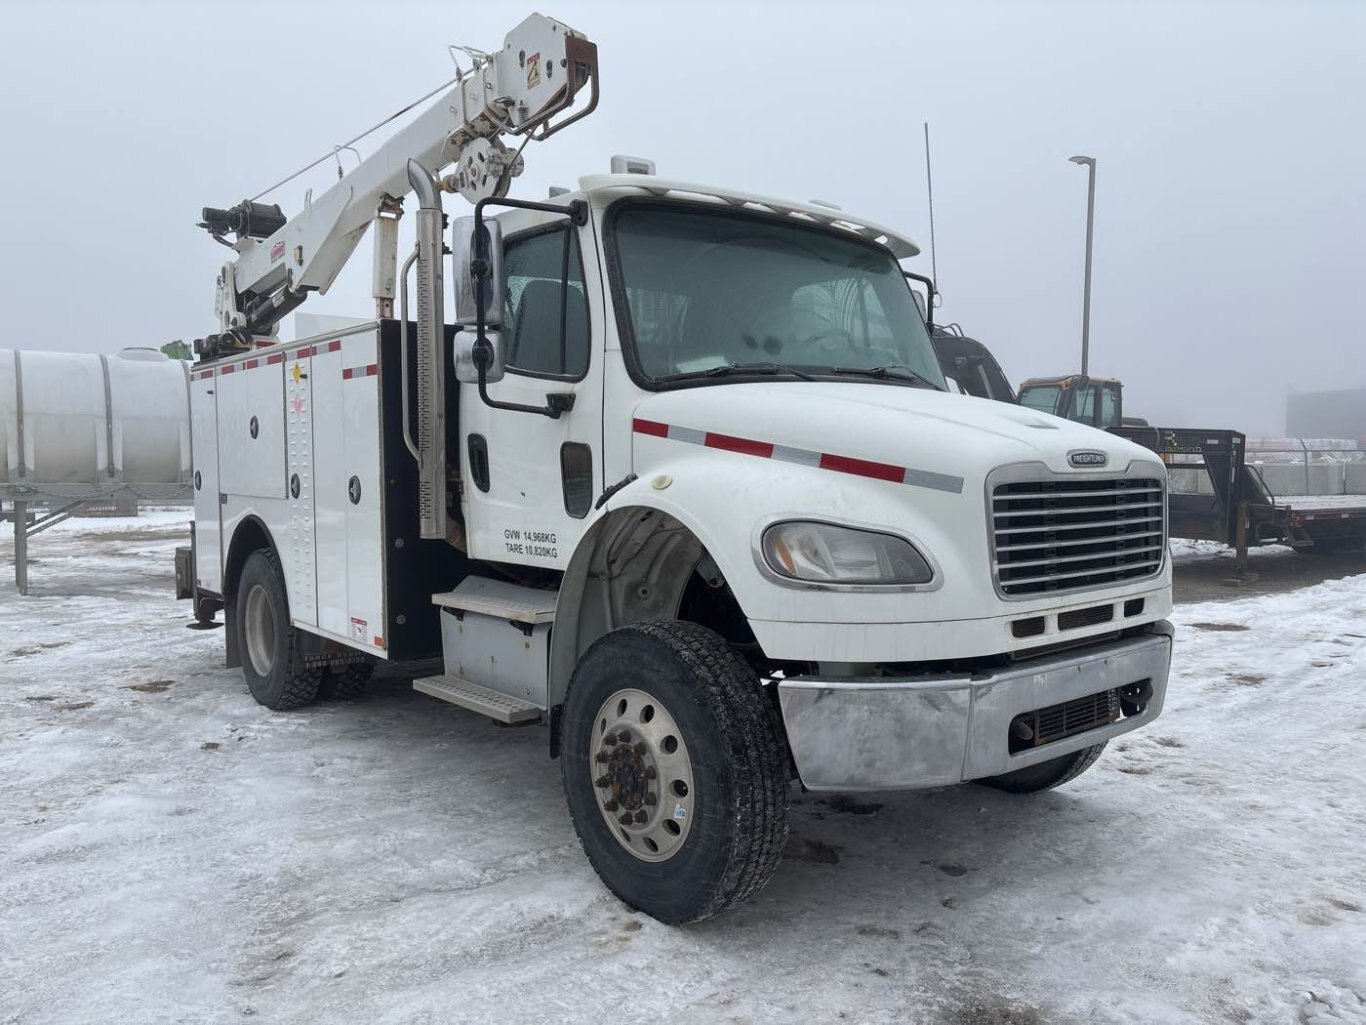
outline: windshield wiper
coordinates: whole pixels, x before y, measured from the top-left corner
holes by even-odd
[[[713,377],[748,374],[786,374],[808,381],[815,381],[814,377],[808,373],[774,361],[748,362],[723,364],[701,372],[700,376]],[[693,374],[676,376],[699,376]]]
[[[930,389],[942,391],[941,387],[923,375],[907,366],[898,363],[868,368],[852,367],[833,367],[831,371],[835,375],[863,376],[881,379],[897,377]]]

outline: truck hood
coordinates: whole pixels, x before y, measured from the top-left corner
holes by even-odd
[[[1083,469],[1121,471],[1134,459],[1158,462],[1150,451],[1106,432],[1007,403],[902,385],[858,382],[769,381],[705,386],[658,393],[640,403],[635,412],[637,434],[651,434],[759,455],[768,454],[765,446],[778,446],[786,458],[815,465],[818,455],[908,468],[930,476],[926,480],[980,481],[993,467],[1012,463],[1039,462],[1060,473],[1085,472],[1069,464],[1068,454],[1080,450],[1105,453],[1106,464]]]

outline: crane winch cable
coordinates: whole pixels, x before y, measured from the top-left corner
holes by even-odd
[[[407,113],[422,103],[459,82],[463,76],[457,76],[410,103],[387,118],[349,140],[336,146],[330,151],[251,198],[251,203],[256,201],[338,154],[340,150],[352,147],[357,142]]]

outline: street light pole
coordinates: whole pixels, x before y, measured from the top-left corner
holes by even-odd
[[[1089,328],[1091,297],[1092,253],[1096,173],[1096,159],[1088,156],[1074,156],[1068,159],[1075,164],[1088,166],[1088,197],[1085,254],[1083,324],[1082,333],[1082,356],[1081,371],[1084,376],[1088,373],[1089,359]]]

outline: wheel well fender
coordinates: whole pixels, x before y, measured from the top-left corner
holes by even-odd
[[[561,582],[550,646],[547,703],[550,708],[562,703],[572,673],[582,653],[598,638],[616,628],[636,622],[677,618],[685,591],[696,574],[725,578],[725,567],[717,565],[703,530],[684,513],[655,502],[638,501],[601,515],[581,537]]]
[[[229,668],[241,666],[241,639],[238,635],[236,610],[237,586],[240,575],[248,557],[252,552],[265,548],[278,552],[269,529],[261,519],[254,515],[249,515],[242,520],[235,529],[229,545],[224,565],[223,588],[226,658],[226,664]]]

